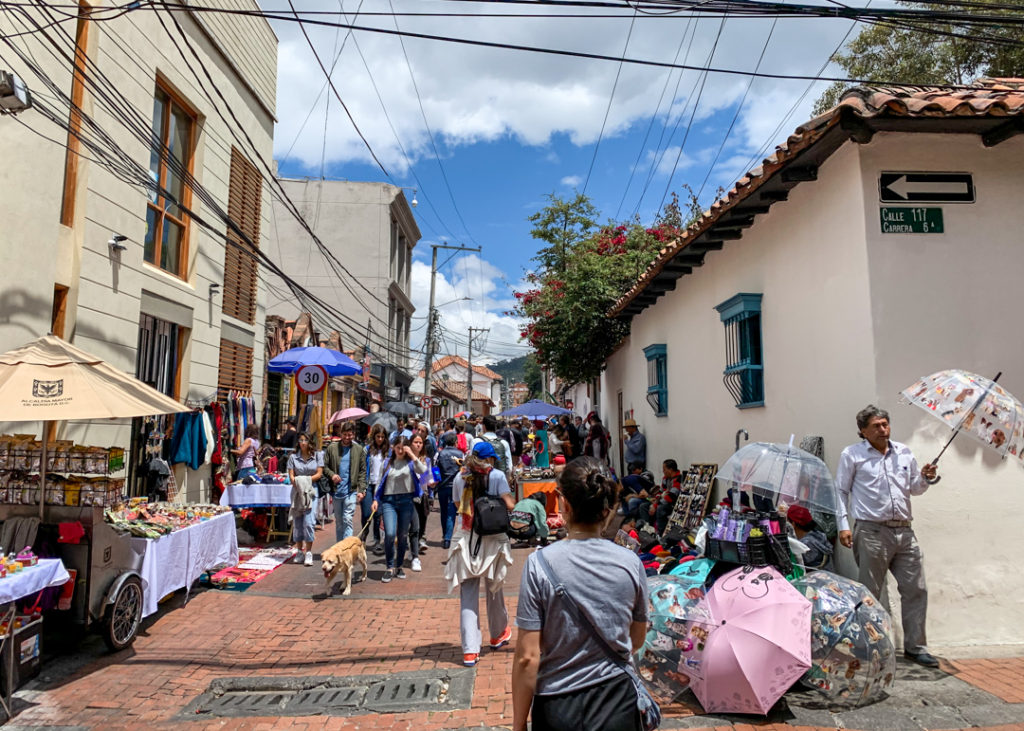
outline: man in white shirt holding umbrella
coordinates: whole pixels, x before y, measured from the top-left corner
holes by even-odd
[[[883,589],[887,572],[891,571],[896,580],[901,599],[905,657],[926,667],[938,667],[938,660],[927,651],[926,640],[927,587],[925,583],[922,553],[912,528],[911,495],[923,495],[938,472],[934,464],[926,464],[920,469],[910,449],[905,445],[890,440],[889,414],[870,404],[856,415],[856,422],[863,441],[845,448],[840,457],[836,479],[839,496],[837,515],[840,543],[853,550],[859,569],[859,579],[877,598]],[[857,525],[851,534],[847,505]]]

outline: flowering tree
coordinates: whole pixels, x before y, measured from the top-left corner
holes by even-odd
[[[527,274],[528,290],[514,293],[517,303],[512,313],[526,321],[521,333],[533,347],[539,364],[570,383],[583,382],[599,375],[608,356],[628,331],[628,324],[605,315],[618,298],[627,291],[665,244],[683,233],[682,216],[675,196],[652,228],[645,228],[636,220],[623,224],[610,223],[600,228],[592,222],[596,211],[585,196],[578,195],[570,202],[551,195],[551,205],[529,219],[536,224],[532,233],[535,238],[546,243],[535,258],[539,265],[538,271]]]

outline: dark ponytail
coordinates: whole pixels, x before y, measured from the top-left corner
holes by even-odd
[[[595,524],[603,520],[609,511],[614,510],[618,501],[619,485],[604,462],[592,457],[581,457],[570,462],[565,468],[558,479],[558,486],[561,493],[568,502],[572,510],[573,522],[580,524]]]

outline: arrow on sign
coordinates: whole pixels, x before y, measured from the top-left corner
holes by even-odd
[[[879,179],[880,199],[884,202],[924,202],[969,203],[975,200],[972,175],[965,173],[902,173],[882,172]]]

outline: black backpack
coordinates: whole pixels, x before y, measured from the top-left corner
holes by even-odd
[[[490,469],[488,472],[477,476],[486,480],[485,493],[473,499],[472,531],[477,537],[476,543],[472,550],[473,557],[478,554],[483,536],[506,534],[509,528],[509,513],[504,500],[500,497],[488,494]]]

